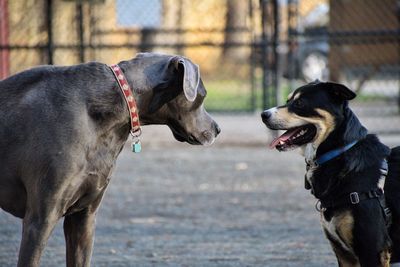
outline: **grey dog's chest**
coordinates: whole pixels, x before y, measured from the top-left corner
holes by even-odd
[[[80,210],[86,207],[100,198],[100,200],[109,183],[115,166],[116,160],[125,142],[113,135],[106,136],[108,137],[99,138],[99,141],[84,153],[86,153],[86,162],[82,172],[76,178],[77,184],[76,188],[72,188],[72,192],[75,196],[68,206],[67,213],[72,213]]]

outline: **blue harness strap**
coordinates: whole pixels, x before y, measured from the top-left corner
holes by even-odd
[[[358,143],[358,140],[357,140],[343,147],[338,148],[330,151],[322,155],[314,161],[319,165],[320,165],[338,156],[351,148],[356,144]]]

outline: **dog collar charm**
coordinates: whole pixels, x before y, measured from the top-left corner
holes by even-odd
[[[133,136],[133,140],[131,146],[132,152],[137,153],[141,152],[141,143],[138,136]]]
[[[114,75],[123,94],[125,100],[127,104],[130,115],[131,128],[130,133],[132,136],[132,152],[137,153],[141,152],[141,145],[140,140],[141,130],[137,106],[134,98],[132,92],[131,88],[118,64],[110,66],[110,67]]]

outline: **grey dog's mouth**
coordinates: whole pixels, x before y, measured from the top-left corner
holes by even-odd
[[[186,142],[192,145],[200,145],[202,144],[197,138],[190,134],[187,134],[183,127],[181,126],[177,123],[173,121],[169,121],[168,125],[172,132],[176,140],[180,142]]]
[[[309,124],[301,126],[287,129],[287,131],[280,136],[274,139],[270,144],[270,148],[275,148],[280,151],[286,151],[300,146],[310,142],[315,138],[317,131],[316,127],[312,124]]]
[[[183,136],[177,133],[176,134],[173,130],[173,134],[176,140],[182,142],[186,142],[192,145],[201,145],[201,144],[195,137],[191,135],[183,137]]]

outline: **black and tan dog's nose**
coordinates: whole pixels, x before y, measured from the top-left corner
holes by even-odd
[[[268,121],[272,114],[269,110],[266,110],[262,112],[261,115],[262,120],[264,123],[268,122]]]

